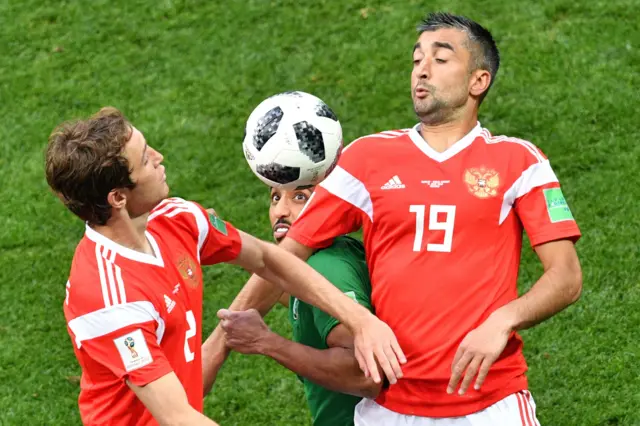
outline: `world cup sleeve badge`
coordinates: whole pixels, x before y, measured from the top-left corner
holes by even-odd
[[[125,371],[129,372],[145,366],[153,362],[152,356],[145,340],[141,328],[114,339],[113,341],[121,357]]]

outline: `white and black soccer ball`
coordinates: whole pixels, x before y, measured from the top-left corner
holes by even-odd
[[[343,144],[341,124],[331,109],[320,99],[308,93],[297,91],[279,93],[266,99],[253,110],[246,123],[243,149],[245,157],[252,171],[267,185],[282,189],[293,189],[317,185],[333,170],[339,158]]]

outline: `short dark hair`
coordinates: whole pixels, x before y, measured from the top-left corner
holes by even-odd
[[[418,34],[428,31],[434,31],[445,28],[454,28],[466,32],[470,41],[470,49],[474,62],[475,69],[483,69],[489,71],[491,75],[491,81],[489,86],[485,92],[481,95],[480,102],[483,100],[494,82],[500,65],[500,55],[496,44],[491,33],[485,28],[476,22],[466,17],[443,12],[434,12],[429,14],[418,24],[417,28]]]
[[[107,200],[109,192],[117,188],[132,188],[136,185],[131,181],[129,163],[123,153],[125,145],[130,138],[133,128],[121,112],[111,107],[105,107],[88,119],[64,123],[57,127],[50,136],[45,161],[46,179],[51,188],[71,212],[90,224],[106,225],[111,213],[111,207]]]

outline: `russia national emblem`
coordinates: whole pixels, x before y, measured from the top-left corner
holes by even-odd
[[[189,255],[184,255],[178,262],[177,267],[183,279],[193,288],[198,287],[197,268],[195,263]]]
[[[463,179],[469,190],[473,195],[479,198],[488,198],[496,196],[498,193],[498,188],[500,184],[500,178],[498,173],[496,170],[483,167],[473,168],[465,170]]]

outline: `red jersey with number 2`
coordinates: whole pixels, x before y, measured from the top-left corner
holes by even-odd
[[[201,351],[202,285],[201,264],[208,265],[232,260],[239,254],[241,246],[239,234],[231,225],[212,215],[195,203],[176,198],[165,200],[150,213],[146,234],[154,255],[137,252],[117,244],[88,227],[74,254],[64,305],[64,312],[76,356],[82,369],[79,405],[82,422],[87,425],[153,425],[158,424],[125,382],[127,380],[138,386],[145,385],[173,371],[185,389],[190,405],[202,413],[203,397]]]
[[[513,334],[502,355],[493,366],[481,390],[469,390],[464,396],[448,395],[446,391],[456,350],[466,334],[481,324],[493,311],[517,298],[517,279],[524,228],[533,246],[559,239],[578,240],[580,233],[564,198],[557,178],[544,154],[530,142],[514,138],[492,135],[478,123],[474,129],[445,152],[440,153],[432,149],[419,134],[419,128],[383,132],[356,140],[344,150],[336,168],[319,186],[288,234],[290,238],[313,248],[326,247],[336,236],[362,229],[372,286],[372,300],[377,316],[392,328],[408,358],[403,379],[382,392],[376,401],[386,408],[404,414],[431,417],[463,416],[480,410],[517,391],[527,389],[526,363],[522,353],[522,342],[518,334]]]

